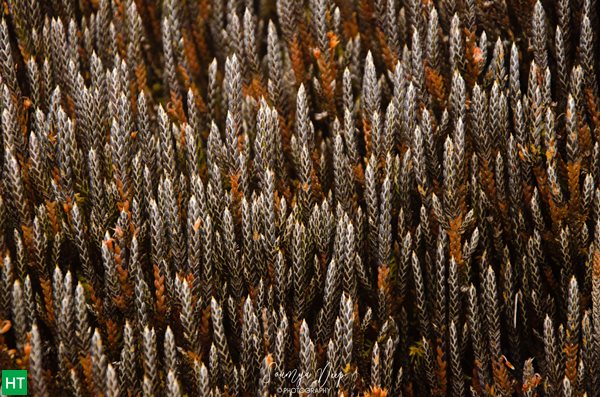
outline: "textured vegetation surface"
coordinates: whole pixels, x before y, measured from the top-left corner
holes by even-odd
[[[4,5],[0,23],[0,254],[0,368],[29,369],[30,391],[37,396],[256,396],[288,395],[371,396],[599,396],[600,384],[600,100],[598,93],[597,5],[595,0],[532,1],[418,0],[227,0],[10,0]]]

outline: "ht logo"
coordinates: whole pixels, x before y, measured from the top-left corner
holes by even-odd
[[[2,382],[0,385],[0,393],[7,396],[16,395],[27,395],[27,370],[2,370]]]

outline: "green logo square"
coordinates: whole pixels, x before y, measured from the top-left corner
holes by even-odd
[[[28,381],[27,370],[2,370],[2,382],[0,385],[0,394],[7,396],[16,395],[27,395],[28,391],[28,387],[27,382]]]

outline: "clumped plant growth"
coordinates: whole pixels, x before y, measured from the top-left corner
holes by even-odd
[[[315,0],[185,0],[9,0],[0,21],[0,253],[0,369],[28,369],[30,392],[37,396],[261,396],[298,395],[363,396],[597,396],[600,391],[600,104],[598,93],[597,6],[594,0],[521,1]]]

